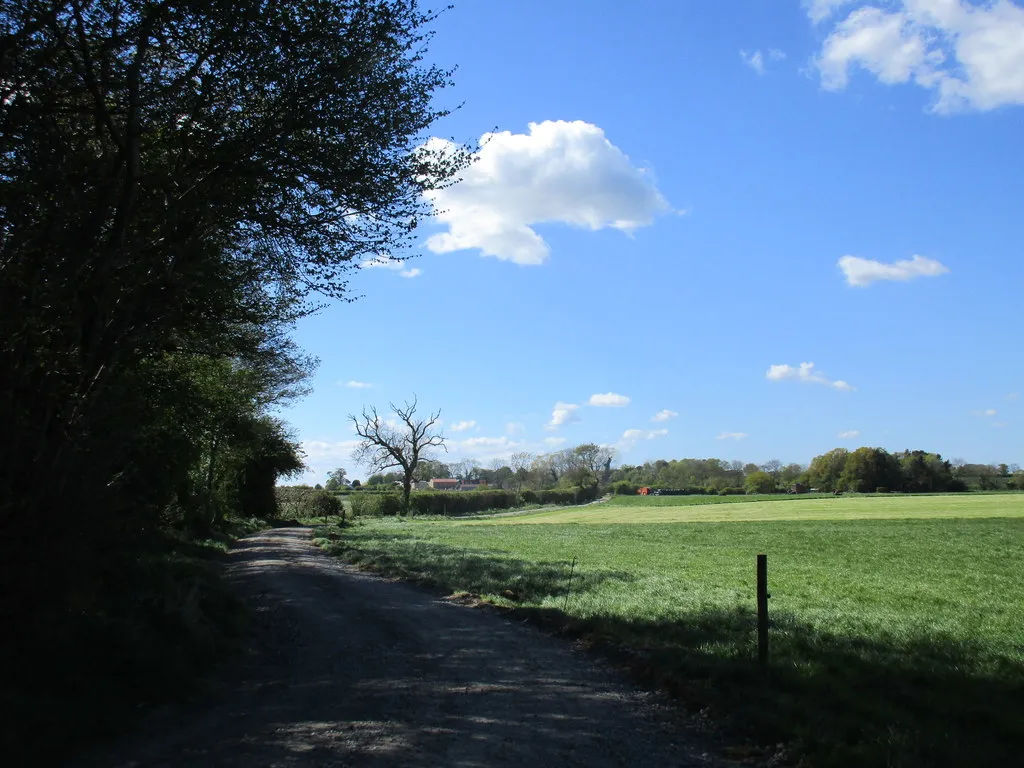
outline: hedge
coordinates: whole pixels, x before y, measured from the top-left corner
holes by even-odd
[[[527,490],[522,493],[523,503],[530,503],[568,505],[582,503],[596,499],[598,495],[598,487],[574,487],[566,489],[555,489],[536,491]]]
[[[338,496],[325,490],[299,486],[280,486],[275,489],[276,514],[280,518],[293,519],[317,517],[338,516],[344,518],[344,507]]]
[[[436,491],[419,491],[412,494],[410,500],[413,515],[436,515],[459,516],[483,512],[489,510],[509,509],[518,506],[517,494],[507,490],[477,490],[473,491],[452,492]]]
[[[591,487],[535,491],[525,490],[517,497],[516,492],[505,490],[483,490],[455,492],[431,491],[414,491],[410,497],[411,515],[463,516],[494,510],[511,509],[525,503],[570,505],[595,500],[599,489]],[[356,494],[348,496],[353,516],[394,516],[402,513],[401,494]]]

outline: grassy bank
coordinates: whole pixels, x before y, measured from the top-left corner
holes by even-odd
[[[609,507],[566,510],[551,516],[593,521],[586,525],[549,519],[545,525],[520,525],[529,516],[491,522],[369,521],[341,530],[327,546],[347,559],[449,590],[476,593],[496,603],[527,611],[541,621],[560,624],[619,652],[642,677],[675,693],[691,708],[708,708],[735,732],[763,745],[785,740],[820,765],[976,766],[1013,764],[1024,741],[1024,574],[1024,522],[1017,497],[1004,497],[1001,518],[986,495],[972,511],[948,506],[965,497],[937,496],[930,500],[933,519],[847,519],[846,507],[832,507],[837,519],[664,523],[630,520],[643,509]],[[763,677],[754,663],[754,562],[757,552],[768,552],[773,630],[770,680]],[[771,515],[754,501],[744,516]],[[578,560],[569,593],[569,567],[574,556]],[[699,516],[709,506],[684,508]],[[647,511],[664,512],[671,508],[653,504]],[[863,500],[884,505],[892,499]]]
[[[39,611],[34,626],[20,627],[16,637],[7,636],[3,645],[5,675],[0,687],[0,709],[6,713],[0,731],[0,752],[15,765],[57,765],[82,750],[130,731],[152,705],[185,700],[203,689],[203,678],[239,646],[246,628],[246,613],[222,579],[222,556],[236,536],[256,530],[255,523],[237,523],[203,541],[158,534],[126,558],[115,555],[90,591],[90,602],[72,609]]]

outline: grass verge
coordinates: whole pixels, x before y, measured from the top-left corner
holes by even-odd
[[[11,765],[58,765],[87,748],[129,732],[153,705],[185,701],[204,689],[204,678],[229,654],[239,649],[248,624],[245,609],[222,580],[222,556],[236,537],[258,529],[256,522],[234,522],[202,541],[159,534],[129,558],[112,558],[105,572],[98,575],[91,603],[73,610],[39,611],[32,626],[20,627],[17,636],[8,635],[3,646],[5,675],[0,686],[0,709],[6,713],[0,731],[0,752]]]
[[[689,708],[707,710],[731,732],[757,744],[785,743],[817,766],[975,766],[1015,764],[1024,738],[1024,578],[1019,567],[1024,551],[1024,518],[980,519],[795,521],[683,524],[514,525],[392,520],[362,521],[343,529],[325,529],[321,545],[351,562],[454,592],[469,593],[591,641],[628,665],[639,677],[676,695]],[[763,675],[754,662],[754,555],[768,552],[773,625],[771,673]],[[568,570],[577,557],[570,591]]]

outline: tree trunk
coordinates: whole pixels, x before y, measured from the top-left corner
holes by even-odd
[[[412,477],[412,471],[405,473],[403,480],[403,510],[406,515],[411,515],[411,510],[410,501]]]

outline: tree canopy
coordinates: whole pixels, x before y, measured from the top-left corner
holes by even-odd
[[[66,617],[68,605],[96,605],[106,574],[117,573],[157,531],[173,528],[203,531],[229,514],[272,516],[275,481],[302,468],[300,449],[275,409],[302,394],[315,363],[288,339],[295,320],[316,309],[318,297],[352,298],[348,282],[362,259],[402,254],[419,220],[430,212],[423,193],[451,183],[469,159],[468,151],[427,142],[429,126],[448,112],[433,100],[450,83],[450,72],[424,61],[434,15],[411,0],[188,0],[21,0],[0,5],[0,308],[0,464],[0,624],[17,627],[42,609]]]

